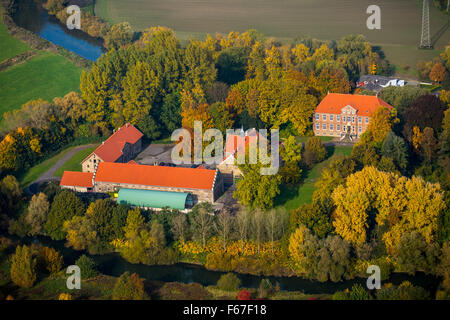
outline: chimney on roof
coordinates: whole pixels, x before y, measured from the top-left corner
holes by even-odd
[[[104,141],[103,140],[102,145],[104,145]]]
[[[128,128],[129,123],[126,123],[126,127]]]

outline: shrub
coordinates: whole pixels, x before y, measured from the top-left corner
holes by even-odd
[[[71,294],[67,293],[61,293],[58,298],[58,300],[72,300],[72,298]]]
[[[273,291],[273,287],[272,284],[269,279],[262,279],[259,286],[258,290],[258,294],[259,298],[264,299],[268,297]]]
[[[202,285],[198,283],[194,283],[186,284],[175,282],[170,282],[164,284],[159,291],[159,294],[162,300],[206,300],[211,299],[211,295]]]
[[[237,298],[239,300],[251,300],[251,292],[248,290],[241,290],[238,295]]]
[[[404,281],[397,287],[389,284],[384,287],[376,292],[376,298],[379,300],[425,300],[430,298],[429,294],[426,290],[422,288],[417,286],[413,286],[410,282]]]
[[[335,293],[334,293],[332,297],[332,300],[349,300],[349,293],[348,293],[344,291],[339,291]]]
[[[90,258],[83,254],[75,263],[80,269],[81,273],[81,277],[84,279],[88,279],[96,276],[98,273],[96,269],[96,265],[95,261],[91,258]]]
[[[241,283],[240,279],[234,274],[232,273],[228,273],[221,276],[217,283],[217,287],[222,290],[229,291],[234,291],[238,289],[241,284]]]

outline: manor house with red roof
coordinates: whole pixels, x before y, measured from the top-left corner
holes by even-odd
[[[359,95],[345,94],[329,93],[320,103],[316,108],[313,120],[313,128],[315,136],[328,136],[341,137],[346,134],[350,134],[355,137],[359,138],[365,132],[376,109],[383,106],[390,108],[393,107],[381,99],[377,96]]]

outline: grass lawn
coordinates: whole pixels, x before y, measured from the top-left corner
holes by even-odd
[[[81,171],[82,167],[80,163],[83,160],[93,151],[98,147],[96,146],[94,147],[89,148],[82,150],[81,150],[77,153],[55,172],[54,176],[58,177],[62,177],[63,172],[66,171]]]
[[[332,147],[327,147],[330,156],[327,159],[320,163],[319,163],[306,173],[304,178],[300,185],[295,187],[281,186],[280,190],[280,194],[275,200],[275,206],[282,206],[289,211],[298,208],[300,205],[311,202],[313,194],[316,188],[314,184],[320,176],[323,169],[325,167],[338,155],[350,155],[352,151],[352,147],[340,146]]]
[[[51,101],[55,97],[61,97],[71,91],[78,91],[80,82],[81,69],[62,56],[46,52],[42,52],[37,56],[22,64],[17,65],[0,72],[0,110],[0,116],[7,111],[20,108],[27,101],[40,98]]]
[[[18,55],[32,49],[25,43],[11,36],[8,32],[6,27],[3,22],[3,10],[4,9],[0,8],[0,62]]]
[[[312,137],[302,136],[296,136],[296,142],[299,143],[306,143],[307,140]],[[318,136],[322,142],[326,142],[334,140],[333,139],[333,137],[323,136]]]
[[[19,177],[19,181],[22,188],[27,186],[38,178],[47,171],[59,160],[68,152],[75,147],[69,147],[56,155],[36,165],[30,169],[23,176]]]
[[[137,32],[156,25],[166,26],[173,29],[182,42],[192,37],[203,38],[206,34],[225,33],[255,29],[270,37],[275,37],[283,41],[293,39],[299,36],[309,36],[320,39],[337,40],[347,34],[362,34],[372,43],[386,49],[388,60],[397,65],[407,64],[414,68],[418,60],[429,58],[435,52],[416,49],[420,41],[422,0],[379,0],[375,2],[381,9],[381,30],[368,30],[366,22],[369,15],[365,13],[369,5],[374,4],[372,0],[342,0],[338,1],[322,0],[285,0],[280,3],[274,0],[201,0],[96,0],[96,14],[108,21],[114,23],[128,21]],[[448,22],[448,16],[431,5],[430,9],[431,37]],[[435,44],[435,49],[442,50],[450,41],[450,30],[447,30]]]

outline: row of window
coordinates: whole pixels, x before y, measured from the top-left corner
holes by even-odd
[[[334,131],[334,126],[335,125],[331,124],[329,126],[329,131]],[[341,131],[341,125],[336,125],[336,131]],[[327,130],[327,124],[324,123],[322,126],[323,131],[324,130]],[[316,130],[320,130],[320,124],[318,123],[316,123]],[[346,130],[346,125],[342,126],[342,131],[345,132]],[[360,125],[358,128],[358,132],[362,132],[362,128]],[[355,132],[355,126],[352,126],[352,131]]]
[[[350,122],[354,123],[355,121],[355,117],[350,117],[342,116],[343,118],[343,122]],[[339,122],[341,121],[341,117],[340,115],[336,115],[336,119],[338,123]],[[322,114],[322,118],[325,122],[327,120],[327,116],[326,114]],[[334,121],[334,115],[330,114],[329,116],[329,120],[332,121]],[[360,115],[358,118],[358,123],[362,123],[362,118]],[[369,117],[365,117],[365,122],[366,124],[369,123]],[[320,120],[320,114],[316,114],[316,120]]]

